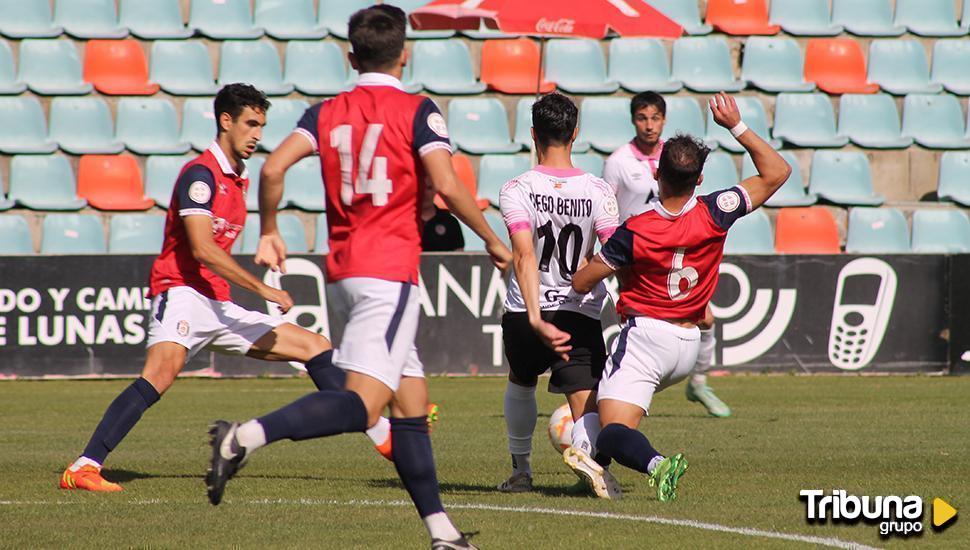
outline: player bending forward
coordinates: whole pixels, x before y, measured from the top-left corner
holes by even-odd
[[[689,467],[682,453],[664,458],[637,428],[642,417],[648,413],[653,394],[686,378],[697,358],[700,335],[698,326],[716,286],[725,237],[732,224],[764,203],[788,178],[791,168],[776,151],[742,122],[734,99],[722,93],[709,100],[715,122],[729,130],[752,157],[758,173],[735,187],[702,196],[694,196],[709,149],[693,137],[680,135],[666,142],[658,164],[659,197],[646,212],[631,218],[619,227],[592,262],[573,277],[573,288],[578,292],[589,292],[605,278],[622,268],[630,270],[622,282],[617,310],[624,320],[622,331],[612,344],[611,357],[598,389],[598,405],[602,428],[597,440],[599,462],[589,459],[589,469],[602,469],[609,459],[650,476],[649,484],[656,487],[659,501],[675,499],[678,480]]]
[[[599,429],[595,391],[604,368],[605,352],[600,315],[607,290],[600,283],[591,294],[578,294],[570,287],[572,274],[591,257],[597,238],[604,243],[618,226],[616,200],[605,181],[572,166],[570,152],[577,133],[577,107],[563,95],[553,93],[543,97],[532,106],[532,133],[540,165],[506,183],[500,194],[500,206],[512,240],[514,273],[508,289],[502,323],[506,357],[510,365],[509,382],[505,393],[504,410],[513,469],[511,477],[497,487],[503,492],[523,492],[532,490],[531,449],[537,414],[535,394],[538,376],[551,368],[549,391],[566,395],[575,423],[572,432],[572,447],[590,455]],[[619,496],[619,487],[599,471],[594,474],[580,462],[575,470],[604,499]]]

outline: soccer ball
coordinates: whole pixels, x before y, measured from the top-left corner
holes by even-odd
[[[572,419],[571,412],[568,404],[564,404],[555,410],[550,418],[548,429],[548,436],[553,447],[557,453],[562,453],[571,446],[571,435],[574,423]]]

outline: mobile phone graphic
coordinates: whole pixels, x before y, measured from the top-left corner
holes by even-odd
[[[266,301],[266,311],[272,316],[294,324],[317,334],[330,338],[330,332],[324,276],[319,266],[313,262],[302,258],[288,258],[285,263],[287,273],[283,273],[267,270],[263,278],[264,283],[272,287],[288,291],[294,299],[294,305],[285,315],[279,311],[277,304]],[[303,370],[303,364],[298,362],[289,362],[292,367]]]
[[[834,366],[846,370],[859,370],[868,365],[877,353],[886,331],[891,315],[897,288],[897,277],[890,264],[875,258],[860,258],[850,262],[843,267],[838,277],[828,349],[829,359]]]

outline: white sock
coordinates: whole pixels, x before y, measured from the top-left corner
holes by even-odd
[[[651,460],[648,464],[648,473],[652,473],[655,469],[666,457],[659,455],[651,459]]]
[[[84,456],[80,456],[68,469],[73,472],[77,472],[81,468],[85,466],[92,466],[100,470],[103,466],[101,464],[91,459]]]
[[[696,362],[692,372],[691,385],[702,385],[706,383],[706,375],[711,367],[715,350],[716,340],[713,326],[712,328],[700,331],[700,341],[698,354]]]
[[[523,472],[531,476],[531,463],[530,458],[532,447],[532,437],[537,421],[537,408],[535,396],[535,387],[527,387],[508,382],[504,398],[504,413],[509,443],[509,450],[513,457],[514,473]]]
[[[382,416],[378,420],[376,424],[365,431],[366,435],[371,439],[375,446],[381,446],[390,438],[390,423],[388,419]]]
[[[266,438],[264,430],[262,426],[257,420],[254,419],[244,423],[237,428],[235,436],[240,446],[244,447],[248,453],[266,444]]]
[[[461,538],[461,533],[455,527],[445,512],[438,512],[422,518],[432,539],[439,539],[449,541],[453,541]]]
[[[571,446],[576,449],[581,450],[591,457],[595,456],[596,452],[596,448],[595,443],[601,429],[599,416],[598,413],[593,412],[585,414],[574,423],[571,436]]]

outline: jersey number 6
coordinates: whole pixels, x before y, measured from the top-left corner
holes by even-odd
[[[356,178],[353,173],[353,129],[351,125],[341,125],[333,128],[330,134],[330,146],[337,149],[340,163],[341,181],[341,199],[344,205],[352,205],[354,194],[371,194],[373,206],[383,206],[387,204],[389,195],[392,191],[392,182],[387,176],[387,157],[374,157],[383,127],[383,124],[368,124],[358,157],[358,168]]]
[[[697,285],[699,277],[697,270],[689,266],[685,267],[683,264],[686,248],[677,248],[674,253],[672,261],[672,266],[667,279],[669,297],[675,301],[683,300],[688,297],[692,289]]]

